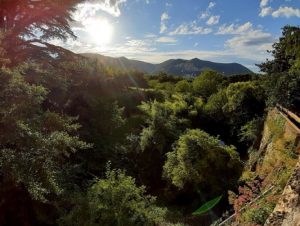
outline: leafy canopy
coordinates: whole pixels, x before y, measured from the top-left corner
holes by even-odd
[[[106,173],[106,179],[96,179],[88,190],[86,196],[82,198],[80,203],[65,217],[60,221],[60,225],[91,226],[101,225],[105,226],[109,226],[113,225],[118,226],[153,226],[162,221],[165,214],[165,209],[157,207],[155,204],[155,198],[145,194],[145,186],[138,187],[132,177],[125,175],[124,171],[118,170],[112,170],[108,169]]]
[[[295,71],[300,70],[300,27],[290,26],[288,25],[282,28],[282,35],[279,39],[279,42],[273,43],[273,49],[271,52],[274,59],[272,60],[268,60],[263,63],[258,65],[262,71],[268,73],[268,74],[285,72],[290,71]]]
[[[167,153],[167,160],[164,166],[164,177],[179,188],[183,188],[187,185],[191,185],[196,189],[209,189],[212,193],[219,191],[226,190],[226,187],[233,185],[235,180],[237,179],[241,170],[241,163],[238,154],[233,146],[226,146],[221,141],[198,129],[193,129],[188,131],[179,138],[172,152]]]
[[[224,77],[216,72],[214,71],[205,71],[202,73],[197,77],[193,80],[193,89],[195,93],[207,99],[210,96],[218,91],[218,89],[222,87],[224,81]]]
[[[75,5],[83,1],[83,0],[13,0],[0,0],[0,36],[4,36],[2,45],[5,49],[8,56],[12,63],[16,64],[20,63],[29,58],[34,58],[40,61],[47,56],[49,61],[49,52],[55,53],[62,52],[72,55],[70,52],[54,46],[46,42],[55,38],[65,40],[69,37],[76,38],[70,26],[70,22],[72,21],[72,13],[75,9]]]
[[[4,176],[1,187],[12,184],[17,187],[24,186],[34,199],[44,200],[47,193],[61,193],[60,179],[65,169],[68,157],[73,153],[80,149],[85,149],[90,146],[82,141],[75,135],[79,125],[74,122],[75,118],[62,116],[54,112],[45,111],[41,108],[47,94],[47,90],[41,86],[35,85],[31,85],[25,81],[18,71],[12,71],[1,68],[0,73],[0,154],[0,170]]]

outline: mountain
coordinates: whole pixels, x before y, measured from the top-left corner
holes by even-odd
[[[241,64],[235,63],[219,63],[207,61],[202,60],[195,58],[191,60],[175,59],[168,60],[162,63],[158,64],[154,64],[148,63],[141,61],[128,59],[124,57],[115,58],[102,55],[98,54],[86,53],[81,55],[89,58],[98,60],[100,62],[105,65],[111,66],[123,70],[138,70],[147,73],[164,72],[175,75],[180,76],[195,76],[199,75],[202,71],[207,70],[213,70],[225,75],[244,74],[251,73],[253,72]]]
[[[180,75],[196,76],[198,75],[203,71],[208,70],[212,70],[216,71],[225,75],[242,74],[253,73],[249,69],[242,65],[237,63],[218,63],[207,61],[202,60],[195,58],[191,60],[185,60],[179,59],[173,60],[169,60],[157,65],[156,70],[157,71],[163,71],[171,74]]]
[[[98,60],[100,62],[105,65],[114,67],[118,69],[125,70],[138,70],[143,72],[150,73],[154,72],[156,69],[156,65],[154,64],[148,63],[141,61],[135,60],[131,60],[124,57],[115,58],[98,54],[88,53],[83,53],[85,54],[80,54],[82,55],[89,58]]]

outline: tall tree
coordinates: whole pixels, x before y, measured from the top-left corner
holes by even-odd
[[[283,30],[282,35],[279,39],[279,41],[273,44],[273,49],[271,52],[273,56],[273,60],[268,60],[262,64],[258,65],[262,71],[268,73],[264,78],[264,84],[267,95],[267,103],[269,106],[273,106],[279,103],[280,104],[295,111],[298,111],[300,104],[300,98],[298,92],[300,85],[300,27],[290,26],[286,26],[281,30]]]
[[[28,212],[32,203],[31,200],[45,201],[54,196],[61,193],[64,187],[62,182],[67,180],[65,176],[68,168],[70,155],[80,149],[85,149],[90,146],[79,139],[76,135],[76,131],[79,127],[72,118],[60,115],[56,113],[42,110],[42,105],[47,95],[47,91],[44,87],[37,85],[31,85],[25,81],[18,71],[13,71],[5,69],[0,69],[0,225],[30,225],[25,218],[30,214],[21,212],[20,207]],[[30,200],[23,204],[24,199]]]
[[[0,31],[4,36],[2,46],[7,49],[7,53],[12,61],[13,62],[17,62],[21,61],[29,55],[38,50],[42,53],[44,49],[53,49],[54,47],[46,42],[44,42],[52,38],[65,39],[69,37],[75,38],[75,36],[71,29],[70,24],[72,20],[72,13],[75,9],[76,4],[77,4],[83,0],[66,0],[62,1],[58,0],[0,0]],[[61,50],[57,47],[56,51]]]
[[[279,39],[279,41],[273,44],[273,50],[269,52],[271,53],[274,59],[272,60],[268,60],[264,63],[257,65],[260,67],[261,71],[270,74],[275,73],[288,72],[290,69],[295,70],[300,70],[300,28],[293,26],[285,26],[282,30],[282,35]]]

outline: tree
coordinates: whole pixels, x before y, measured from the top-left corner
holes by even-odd
[[[214,71],[205,71],[193,80],[193,89],[196,94],[200,95],[204,98],[206,99],[214,93],[216,93],[220,87],[221,88],[223,86],[224,78],[223,76]]]
[[[46,201],[48,195],[53,193],[58,195],[62,190],[61,179],[66,168],[68,157],[80,149],[85,149],[90,146],[82,141],[76,136],[76,132],[79,127],[75,122],[75,118],[66,117],[50,111],[43,111],[42,106],[47,94],[47,90],[41,86],[28,84],[18,72],[2,69],[0,72],[0,124],[0,159],[1,187],[10,186],[26,189],[34,200]]]
[[[263,128],[263,122],[262,118],[255,118],[243,125],[241,128],[239,136],[240,136],[240,140],[243,142],[247,142],[249,145],[250,146],[254,144],[260,136]]]
[[[267,97],[267,105],[273,108],[276,104],[280,104],[285,107],[295,111],[299,111],[300,103],[300,96],[299,92],[300,86],[300,72],[292,71],[290,72],[274,73],[271,75],[266,75],[264,79],[264,87],[266,91]]]
[[[292,26],[285,26],[282,30],[282,37],[279,38],[279,42],[273,43],[273,49],[274,50],[270,51],[274,59],[272,60],[268,60],[263,63],[258,65],[261,71],[268,74],[286,72],[290,70],[300,70],[300,28]]]
[[[216,93],[212,94],[207,101],[207,102],[204,107],[205,112],[208,116],[213,118],[214,120],[219,121],[223,119],[224,119],[224,114],[223,109],[227,102],[226,89],[221,89]]]
[[[235,125],[243,125],[247,122],[251,120],[255,117],[259,117],[263,114],[265,106],[264,94],[264,90],[261,84],[257,81],[251,81],[247,82],[241,82],[233,83],[228,86],[226,92],[227,100],[226,106],[224,106],[225,111],[229,116],[232,122],[231,123]]]
[[[4,47],[3,48],[3,43],[4,35],[1,31],[0,33],[0,68],[5,66],[10,62],[9,59],[8,60],[6,56],[7,54]]]
[[[86,196],[82,197],[69,214],[68,214],[60,220],[60,225],[65,226],[73,225],[76,226],[94,226],[98,225],[109,226],[113,225],[118,226],[146,226],[155,225],[163,220],[166,210],[155,205],[155,198],[149,195],[145,195],[146,191],[144,186],[138,187],[132,177],[126,176],[124,171],[118,170],[113,170],[107,169],[106,176],[104,179],[96,179],[88,190]]]
[[[0,33],[4,34],[3,47],[5,47],[11,61],[16,62],[21,62],[31,55],[32,56],[38,52],[40,56],[47,54],[47,50],[50,50],[58,52],[59,50],[64,51],[61,48],[55,47],[46,42],[50,39],[56,38],[64,40],[69,37],[75,38],[75,36],[71,29],[69,24],[72,20],[71,14],[75,9],[75,5],[83,0],[68,0],[64,1],[56,0],[44,0],[40,1],[32,0],[2,0],[0,3]]]
[[[242,165],[238,154],[233,146],[227,146],[221,141],[198,129],[192,129],[194,130],[189,130],[179,138],[171,152],[167,153],[167,160],[164,166],[164,177],[174,185],[181,189],[188,186],[192,186],[195,191],[199,189],[205,190],[214,194],[226,191],[229,188],[234,185],[242,169]]]
[[[279,42],[273,43],[273,49],[271,52],[273,56],[274,60],[268,60],[262,64],[258,65],[262,71],[267,73],[264,77],[264,87],[266,91],[267,97],[267,102],[268,106],[274,106],[278,103],[288,108],[295,110],[300,107],[300,98],[298,92],[300,85],[300,28],[292,26],[285,26],[282,33],[282,37],[280,37]]]
[[[180,81],[176,83],[176,87],[175,88],[176,92],[180,92],[185,93],[190,92],[192,91],[192,87],[190,83],[191,82],[186,81],[188,80],[183,80],[181,81]]]
[[[178,138],[180,134],[183,130],[188,124],[188,120],[179,116],[181,112],[188,109],[187,103],[183,100],[173,101],[175,102],[167,101],[161,103],[156,101],[147,103],[143,103],[139,108],[145,113],[147,126],[143,130],[141,134],[141,138],[140,145],[142,150],[153,147],[160,152],[163,153],[166,147],[174,142]]]

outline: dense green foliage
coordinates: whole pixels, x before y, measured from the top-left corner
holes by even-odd
[[[208,98],[218,90],[223,85],[224,77],[216,72],[212,71],[206,71],[202,73],[201,76],[196,77],[193,82],[193,89],[195,93],[207,99]]]
[[[52,192],[59,193],[61,189],[58,184],[59,176],[67,165],[64,165],[65,159],[75,152],[80,149],[85,149],[89,147],[85,142],[79,140],[78,136],[74,135],[80,125],[74,123],[74,118],[64,116],[48,110],[45,111],[41,109],[41,103],[46,99],[47,92],[44,87],[37,85],[31,85],[27,83],[18,71],[13,71],[2,69],[0,73],[1,80],[0,85],[1,89],[0,94],[1,99],[0,106],[0,140],[1,144],[0,157],[0,164],[2,173],[6,175],[1,186],[11,186],[11,183],[25,186],[27,191],[31,194],[34,199],[44,199],[44,195]]]
[[[283,29],[282,38],[281,36],[278,43],[274,43],[272,53],[274,60],[268,60],[262,64],[258,65],[262,71],[268,73],[265,77],[265,85],[268,95],[267,102],[269,106],[273,106],[278,103],[284,106],[294,110],[299,111],[300,101],[299,92],[297,91],[300,87],[300,56],[299,52],[300,48],[300,27],[285,26]]]
[[[271,52],[274,58],[273,60],[269,60],[259,65],[262,71],[270,74],[277,73],[286,72],[290,70],[296,70],[296,71],[300,69],[300,45],[299,41],[300,37],[300,27],[286,26],[282,30],[282,35],[279,39],[279,42],[273,43],[273,49]]]
[[[155,198],[145,194],[145,186],[137,187],[133,178],[125,175],[124,171],[116,170],[107,169],[106,176],[104,179],[98,179],[94,180],[86,195],[78,199],[78,202],[73,209],[67,216],[60,220],[60,225],[64,225],[69,226],[69,225],[88,226],[104,225],[128,226],[132,225],[149,226],[163,221],[163,218],[165,214],[165,210],[154,205]]]
[[[217,139],[200,130],[189,130],[181,136],[175,146],[173,151],[167,154],[167,160],[164,166],[164,176],[176,186],[182,188],[191,183],[195,189],[205,190],[207,192],[209,191],[214,194],[225,190],[234,184],[235,180],[238,179],[239,174],[242,169],[238,154],[232,146],[227,146]]]
[[[262,64],[261,69],[269,74],[259,76],[253,75],[238,75],[227,77],[212,71],[206,71],[195,78],[174,77],[164,73],[148,76],[138,72],[122,72],[47,43],[52,38],[65,39],[73,35],[69,25],[71,13],[79,0],[59,1],[14,1],[0,1],[0,197],[0,225],[117,225],[170,225],[183,223],[200,204],[222,193],[226,199],[227,189],[236,190],[243,166],[241,158],[247,158],[247,149],[256,144],[259,140],[266,103],[270,106],[280,103],[296,109],[299,103],[299,28],[285,26],[282,38],[274,46],[274,60]],[[264,209],[261,213],[253,213],[250,218],[257,222],[265,219]],[[228,206],[224,200],[214,215],[220,215]],[[204,216],[198,216],[194,221],[203,219],[210,223]],[[107,169],[107,162],[111,163],[111,168]],[[40,48],[33,42],[43,44]],[[38,29],[40,36],[34,35]],[[12,51],[8,51],[12,46],[16,46]]]

